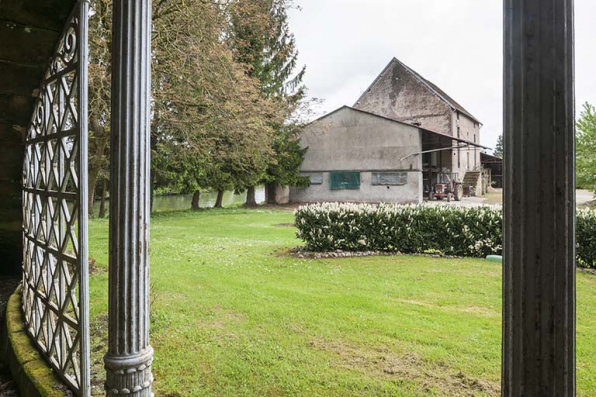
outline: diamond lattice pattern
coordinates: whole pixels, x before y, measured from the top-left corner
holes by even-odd
[[[46,72],[27,134],[23,176],[23,244],[24,248],[23,271],[23,305],[28,331],[39,348],[59,375],[77,392],[81,386],[81,368],[80,313],[79,303],[81,258],[79,257],[78,220],[80,201],[78,173],[80,132],[79,123],[80,114],[78,95],[79,71],[78,18],[74,12]]]

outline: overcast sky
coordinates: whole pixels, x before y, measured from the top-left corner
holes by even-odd
[[[306,82],[310,96],[326,100],[319,110],[320,115],[344,105],[352,105],[394,56],[440,87],[485,124],[481,132],[481,143],[492,148],[502,129],[502,0],[296,0],[303,10],[291,12],[290,24],[297,40],[301,63],[307,66]],[[576,99],[578,106],[587,101],[596,104],[596,0],[576,0]]]

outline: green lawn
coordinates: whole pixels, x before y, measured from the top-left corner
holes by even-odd
[[[154,368],[156,396],[432,396],[498,395],[500,373],[501,271],[499,265],[480,260],[399,256],[320,260],[298,259],[282,255],[285,249],[299,245],[294,228],[283,225],[293,221],[292,212],[263,210],[226,209],[162,214],[153,216],[151,234],[151,268],[152,286],[151,341],[156,353]],[[580,273],[578,277],[578,375],[579,396],[595,396],[596,389],[596,276]],[[102,358],[105,348],[107,300],[107,221],[91,221],[91,254],[97,261],[98,268],[91,281],[93,352],[98,377],[103,375]],[[100,379],[93,379],[99,396],[101,392]]]

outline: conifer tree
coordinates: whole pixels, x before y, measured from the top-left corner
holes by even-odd
[[[295,5],[289,0],[260,0],[248,1],[236,0],[230,6],[230,28],[229,39],[236,61],[247,65],[249,75],[259,80],[261,93],[265,99],[278,102],[284,114],[282,122],[270,123],[274,130],[273,145],[273,153],[266,171],[262,176],[261,181],[267,183],[268,199],[269,203],[276,203],[275,188],[278,184],[300,186],[308,182],[299,176],[299,168],[305,152],[300,146],[298,137],[299,125],[292,117],[299,108],[306,95],[306,89],[303,83],[306,67],[298,68],[298,54],[295,38],[289,27],[288,18],[288,10]],[[254,187],[248,186],[246,205],[256,205]]]
[[[501,158],[503,158],[504,149],[503,140],[503,135],[501,134],[498,138],[493,154],[495,156]]]

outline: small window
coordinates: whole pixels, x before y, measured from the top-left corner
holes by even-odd
[[[319,185],[323,184],[323,173],[315,173],[311,174],[301,174],[301,177],[304,177],[309,178],[310,181],[310,185]]]
[[[386,172],[383,173],[372,173],[372,185],[395,186],[402,186],[408,183],[408,172],[392,172],[394,173]]]
[[[361,180],[360,179],[360,172],[331,172],[329,175],[330,182],[330,186],[331,190],[336,190],[351,189],[356,190],[360,189]]]

